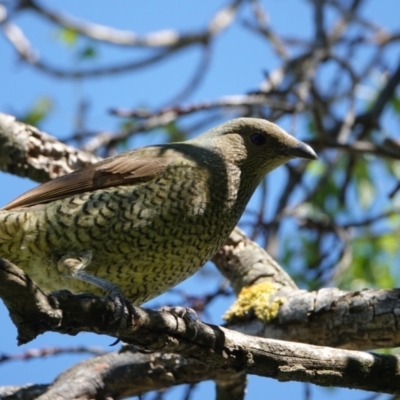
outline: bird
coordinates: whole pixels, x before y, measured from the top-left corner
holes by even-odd
[[[50,291],[66,289],[74,293],[89,292],[99,295],[110,295],[116,302],[121,295],[135,305],[140,305],[173,287],[194,273],[217,252],[237,224],[255,190],[267,173],[294,158],[314,160],[318,157],[311,147],[290,135],[274,123],[258,118],[237,118],[220,125],[192,139],[180,142],[148,146],[124,152],[50,181],[28,191],[0,209],[0,255],[24,270],[40,288]]]

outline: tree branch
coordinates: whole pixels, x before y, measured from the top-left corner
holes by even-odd
[[[227,381],[237,375],[223,369],[218,369],[193,359],[186,359],[180,355],[155,353],[149,354],[140,354],[130,346],[125,346],[118,352],[110,353],[85,360],[74,365],[69,369],[61,373],[52,383],[47,385],[25,387],[6,387],[0,388],[0,395],[3,400],[24,396],[25,399],[52,399],[65,398],[65,388],[68,387],[68,398],[75,399],[114,398],[123,398],[135,396],[154,390],[164,390],[170,387],[186,383],[196,383],[206,380],[216,380]]]
[[[121,336],[122,340],[142,350],[161,351],[165,353],[178,353],[186,358],[207,364],[215,371],[221,370],[229,372],[236,371],[269,377],[283,381],[294,380],[328,386],[338,386],[390,393],[400,393],[400,361],[398,357],[380,355],[253,337],[221,327],[205,324],[201,322],[188,323],[183,319],[169,313],[135,308],[135,315]],[[49,294],[42,291],[31,282],[21,270],[1,259],[0,278],[0,293],[10,311],[11,317],[18,327],[20,343],[32,339],[35,335],[48,331],[71,334],[86,331],[116,336],[117,327],[110,324],[114,317],[114,306],[112,300],[85,294],[73,295],[65,290]]]
[[[88,152],[82,151],[62,143],[55,138],[45,133],[30,125],[15,120],[15,117],[6,114],[0,113],[0,170],[11,173],[19,176],[26,177],[39,182],[45,182],[100,160],[99,158]]]

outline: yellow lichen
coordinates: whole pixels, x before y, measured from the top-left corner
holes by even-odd
[[[266,322],[276,317],[280,307],[284,302],[284,298],[276,298],[271,301],[271,296],[278,290],[278,286],[272,283],[266,281],[261,283],[246,287],[241,290],[236,301],[224,315],[223,318],[231,323],[234,320],[246,318],[250,315],[254,315],[259,319]]]

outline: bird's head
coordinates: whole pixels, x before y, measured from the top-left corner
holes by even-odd
[[[290,135],[281,128],[275,124],[266,120],[253,118],[238,118],[218,126],[194,139],[204,146],[217,150],[227,161],[236,165],[243,171],[244,169],[249,174],[253,173],[261,178],[266,174],[281,165],[294,158],[301,158],[313,160],[317,159],[317,155],[311,147]]]

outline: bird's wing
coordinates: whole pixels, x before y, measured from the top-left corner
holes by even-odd
[[[175,158],[162,157],[155,155],[145,155],[137,156],[137,152],[133,151],[113,157],[50,181],[32,189],[18,197],[3,208],[4,210],[8,210],[41,204],[64,198],[81,193],[119,185],[136,184],[153,179],[157,175],[163,172],[166,168]]]

